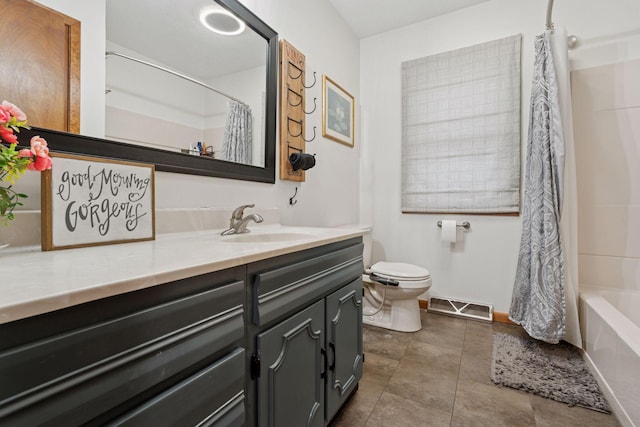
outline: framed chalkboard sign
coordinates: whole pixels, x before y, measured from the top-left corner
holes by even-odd
[[[155,239],[154,172],[153,165],[74,155],[51,153],[53,161],[52,170],[42,172],[42,250],[52,250],[149,240]]]

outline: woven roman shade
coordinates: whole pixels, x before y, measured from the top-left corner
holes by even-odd
[[[467,213],[508,214],[519,213],[520,199],[520,150],[521,34],[510,37],[409,61],[402,63],[402,211],[410,213]]]

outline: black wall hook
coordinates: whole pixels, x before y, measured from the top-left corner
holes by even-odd
[[[316,128],[318,127],[314,126],[313,129],[313,136],[312,138],[307,140],[308,139],[304,138],[304,136],[302,137],[305,142],[309,142],[313,141],[316,137]]]
[[[295,191],[293,196],[289,198],[289,204],[291,205],[295,205],[297,202],[297,200],[294,200],[297,194],[298,189],[299,188],[295,187]]]
[[[313,73],[314,81],[310,86],[306,86],[303,82],[303,86],[307,89],[312,88],[317,82],[316,72],[314,71]]]
[[[312,110],[308,112],[303,110],[304,114],[308,115],[314,113],[317,108],[317,97],[314,97],[313,100],[314,106]]]

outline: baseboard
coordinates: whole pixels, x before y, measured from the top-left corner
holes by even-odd
[[[496,322],[514,325],[517,325],[509,319],[508,314],[509,313],[495,312],[494,310],[493,317],[494,321]]]
[[[511,321],[508,317],[508,313],[494,312],[493,313],[493,321],[496,322],[515,325],[515,323]],[[419,305],[421,309],[427,309],[428,307],[428,301],[426,300],[419,300]]]

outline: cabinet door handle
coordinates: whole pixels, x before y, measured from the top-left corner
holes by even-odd
[[[320,376],[322,379],[326,378],[327,370],[327,353],[326,348],[322,347],[321,350],[321,354],[323,357],[323,370],[320,375]]]
[[[332,355],[333,355],[332,361],[329,367],[329,370],[333,371],[335,370],[336,358],[336,348],[334,343],[330,341],[329,346],[332,351]]]

